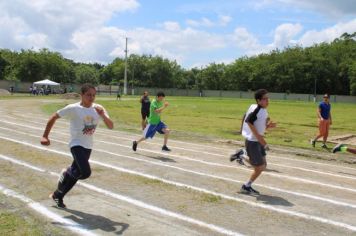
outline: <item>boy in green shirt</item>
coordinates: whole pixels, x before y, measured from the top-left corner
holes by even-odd
[[[162,92],[158,92],[156,98],[151,102],[150,109],[150,114],[148,118],[148,124],[145,128],[143,132],[143,137],[137,141],[133,141],[133,145],[132,148],[135,152],[139,143],[149,138],[153,138],[153,137],[157,131],[161,134],[164,134],[164,144],[162,148],[162,151],[171,151],[167,146],[168,137],[170,132],[170,131],[166,125],[162,122],[160,116],[163,110],[169,105],[168,102],[164,102],[165,96],[166,95]]]

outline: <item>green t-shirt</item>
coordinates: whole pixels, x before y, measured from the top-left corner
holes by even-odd
[[[154,125],[155,125],[159,124],[161,120],[160,117],[161,113],[160,113],[155,112],[155,110],[161,108],[163,105],[163,101],[158,101],[155,99],[151,102],[150,109],[150,114],[148,119],[148,123]]]

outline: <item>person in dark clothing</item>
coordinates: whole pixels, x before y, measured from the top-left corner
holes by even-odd
[[[146,91],[145,91],[140,99],[141,107],[141,114],[142,120],[141,124],[142,126],[142,130],[144,130],[147,124],[147,118],[149,117],[150,113],[150,100],[148,96],[148,92]]]

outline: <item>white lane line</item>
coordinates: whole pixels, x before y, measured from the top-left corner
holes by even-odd
[[[195,162],[197,162],[208,165],[213,165],[221,167],[233,168],[244,169],[242,170],[247,170],[247,169],[239,167],[228,165],[207,161],[191,158],[185,156],[172,154],[168,153],[164,153],[164,155],[178,158]],[[356,178],[348,176],[326,172],[318,171],[310,169],[295,167],[279,164],[272,164],[274,165],[282,167],[287,168],[297,169],[303,171],[316,173],[322,175],[326,175],[335,177],[340,178],[351,179],[356,180]],[[99,142],[109,144],[111,145],[124,147],[130,149],[133,147],[129,146],[116,143],[99,140],[97,141]],[[138,148],[139,151],[143,151],[152,153],[157,154],[161,154],[162,156],[162,152],[155,151],[147,149],[142,148]],[[265,172],[264,175],[269,175],[281,177],[286,178],[291,178],[288,176],[284,175]],[[297,177],[292,177],[295,178],[299,178]]]
[[[148,175],[145,175],[146,178],[156,178],[156,179],[179,187],[183,187],[208,194],[214,195],[228,200],[245,203],[252,206],[269,210],[295,217],[302,218],[308,220],[313,220],[318,222],[335,226],[350,230],[356,232],[356,226],[351,225],[344,223],[332,220],[317,216],[302,213],[283,209],[267,205],[246,200],[215,192],[211,191],[201,188],[177,182],[167,180]],[[86,184],[82,182],[77,182],[81,185],[85,187],[112,197],[137,205],[141,207],[151,206],[145,209],[150,209],[152,210],[157,208],[161,210],[166,211],[166,210],[153,206],[147,204],[112,192],[99,188],[89,184]],[[55,150],[47,149],[46,151],[57,153],[66,156],[70,156],[70,154]],[[117,168],[111,165],[105,164],[105,168],[106,167],[117,170],[124,169],[122,168]],[[172,214],[178,214],[170,211],[170,214],[164,214],[172,217]],[[10,162],[12,158],[7,157]],[[59,175],[51,172],[52,175]],[[96,161],[95,164],[99,164]],[[135,203],[139,202],[140,204]],[[27,164],[27,166],[31,164]],[[30,168],[34,170],[34,168]],[[130,199],[130,201],[126,200]]]
[[[286,175],[267,172],[263,174],[266,175],[272,176],[278,178],[287,179],[295,181],[302,182],[310,184],[314,184],[333,188],[356,192],[356,189],[343,187],[341,186],[329,184],[322,183],[317,181]],[[210,166],[214,166],[228,168],[237,169],[250,172],[252,171],[242,167],[234,166],[207,161],[191,158],[183,156],[166,153],[163,154],[166,156],[174,157],[194,162],[205,164]],[[0,122],[16,125],[24,127],[38,130],[42,130],[42,129],[35,127],[30,126],[17,123],[0,120]],[[111,142],[102,141],[98,140],[98,142],[104,143],[112,145],[124,147],[130,149],[133,147],[125,145],[124,145]],[[333,175],[334,177],[343,178],[350,178],[350,176],[348,176],[338,175],[326,172],[320,172],[319,174],[329,175]],[[139,150],[156,154],[158,154],[162,155],[162,152],[159,152],[141,148]],[[68,136],[68,134],[61,132],[57,131],[53,131],[53,133],[58,133],[63,135]],[[15,130],[12,131],[16,132]]]
[[[187,222],[191,224],[206,228],[221,234],[238,236],[243,234],[233,231],[229,230],[219,226],[201,221],[184,215],[160,208],[156,206],[148,204],[144,202],[122,195],[97,187],[96,186],[79,181],[78,184],[86,188],[105,195],[113,198],[119,200],[129,203],[136,206],[156,212],[162,215],[167,216]],[[6,156],[0,154],[0,158],[36,171],[49,173],[49,174],[54,176],[59,177],[59,174],[49,171],[42,170],[42,169],[25,162]],[[45,151],[51,151],[50,149]],[[71,155],[64,153],[69,156]],[[356,226],[355,229],[356,232]],[[59,151],[54,151],[57,152]]]
[[[194,171],[158,162],[148,160],[131,156],[123,155],[115,153],[100,149],[95,149],[96,152],[100,152],[115,156],[121,157],[137,161],[141,163],[143,162],[148,163],[154,165],[166,167],[178,170],[184,172],[210,178],[217,179],[229,182],[236,183],[240,184],[245,182],[232,179],[228,178],[210,174],[202,173],[203,172]],[[272,190],[279,192],[285,193],[296,196],[308,198],[333,204],[345,207],[356,208],[356,205],[349,203],[344,202],[331,199],[303,193],[288,190],[261,184],[254,184],[257,186]],[[66,144],[68,143],[57,139],[52,139],[50,140],[59,143]],[[12,131],[11,129],[0,127],[0,128],[5,130]],[[28,135],[37,138],[40,136],[33,135]],[[27,133],[18,131],[16,132],[25,134]]]
[[[224,149],[216,147],[210,146],[199,144],[193,143],[189,143],[177,140],[170,140],[170,142],[174,142],[179,143],[192,145],[203,148],[204,150],[207,147],[219,150],[224,150]],[[114,132],[119,134],[122,133],[126,135],[134,136],[139,137],[141,137],[141,135],[133,134],[134,133],[129,133],[122,131],[114,131]],[[26,116],[25,117],[21,111],[16,111],[13,113],[16,113],[21,116],[23,117],[34,118],[32,117]],[[41,118],[38,116],[42,116],[41,119],[49,121],[48,120],[48,118],[43,117],[42,114],[37,114],[37,117],[35,118]],[[68,124],[66,123],[61,121],[61,123]]]
[[[286,175],[278,174],[267,172],[265,172],[264,175],[267,175],[286,180],[286,179],[294,181],[317,185],[343,190],[354,192],[356,192],[356,189],[352,188],[343,187],[338,185],[334,185],[312,180]],[[244,171],[251,172],[251,170],[241,167],[228,165],[212,162],[181,156],[167,153],[164,153],[164,155],[169,156],[200,163],[205,164],[210,166],[214,166],[227,168],[243,170]],[[119,146],[131,149],[131,147],[126,145],[123,145],[115,143],[103,141],[98,141],[107,144]],[[36,127],[28,126],[24,125],[0,120],[1,121],[5,123],[10,123],[29,128],[36,129],[41,129]],[[162,152],[159,152],[140,148],[142,149],[139,150],[148,152],[162,155]],[[56,131],[53,132],[56,133],[60,133],[65,135],[68,136],[68,134]],[[14,130],[13,130],[13,132],[18,132]]]
[[[7,188],[0,184],[0,192],[9,197],[12,197],[17,199],[27,204],[27,206],[49,219],[50,219],[62,227],[71,231],[77,234],[87,236],[94,236],[98,234],[96,234],[91,232],[83,226],[69,219],[67,219],[62,216],[51,211],[47,208],[42,205],[38,202],[36,202],[29,198],[13,190]],[[41,168],[34,167],[30,168],[37,171],[41,170],[39,169]],[[23,166],[25,166],[29,168],[30,165],[27,164]],[[13,163],[19,164],[20,162],[18,161],[16,162]]]
[[[305,160],[299,160],[299,159],[283,157],[271,154],[268,154],[269,157],[273,157],[273,158],[292,161],[318,165],[341,168],[347,169],[355,171],[356,169],[354,168],[344,166],[327,164],[325,163],[311,161]],[[174,146],[171,147],[174,148],[191,152],[195,152],[197,153],[210,155],[222,157],[226,158],[227,155],[225,155],[209,152],[180,147]],[[133,141],[131,140],[133,139],[115,136],[114,136],[104,130],[98,129],[98,134],[105,135],[107,136],[105,137],[111,137],[116,139],[127,140]],[[298,167],[291,166],[287,165],[283,165],[282,167],[297,169],[304,171],[308,171],[318,173],[315,170]],[[273,162],[269,161],[270,166],[271,165],[280,165],[281,167],[281,164],[276,164]],[[68,125],[68,123],[64,121],[60,121],[60,123],[67,125]],[[346,176],[342,175],[346,178],[349,178],[356,179],[355,177]],[[161,145],[161,144],[153,142],[150,143],[156,145]],[[31,121],[33,123],[41,124],[42,126],[42,123]],[[320,172],[319,173],[323,174],[326,172]],[[26,117],[25,116],[21,114],[22,117]],[[123,133],[125,132],[119,132],[119,134]],[[223,149],[221,149],[225,151],[227,150]],[[211,146],[207,146],[205,147],[209,147]],[[233,150],[230,151],[233,152]],[[19,118],[14,118],[17,119]]]
[[[317,184],[330,187],[333,186],[333,188],[342,189],[351,191],[356,192],[356,190],[344,187],[327,184],[322,183],[317,181],[286,175],[267,172],[265,172],[264,175],[268,175],[279,178],[308,183],[311,184]],[[242,167],[234,166],[208,161],[201,160],[173,154],[168,153],[164,153],[163,155],[182,159],[194,162],[205,164],[211,166],[216,166],[220,167],[237,169],[250,172],[252,171]],[[355,177],[346,176],[332,173],[304,169],[303,171],[308,171],[320,174],[321,175],[326,175],[335,177],[340,178],[352,179],[356,179]],[[34,127],[18,123],[0,120],[0,122],[24,127],[37,130],[43,130],[40,128]],[[133,147],[116,143],[99,140],[97,142],[118,146],[124,147],[130,149]],[[140,148],[138,150],[151,153],[158,154],[162,155],[162,152],[154,151],[148,149]],[[69,134],[58,131],[53,131],[53,133],[58,133],[67,136]],[[304,168],[298,168],[300,170]]]
[[[279,159],[305,163],[318,165],[341,168],[347,169],[355,171],[356,169],[354,168],[344,166],[328,164],[326,163],[317,162],[305,160],[299,160],[301,159],[283,157],[269,154],[268,156]],[[133,141],[131,139],[110,135],[114,132],[114,133],[123,134],[129,136],[137,136],[138,138],[138,135],[130,134],[120,131],[110,131],[112,133],[108,133],[106,130],[99,128],[98,131],[99,134],[104,135],[118,139],[121,139]],[[189,151],[192,152],[202,153],[210,155],[218,156],[227,158],[226,157],[226,155],[203,151],[174,146],[171,146],[178,149]],[[202,146],[205,148],[216,148],[211,146],[205,145],[195,144],[198,145]],[[68,126],[68,122],[62,121],[56,121],[63,124],[64,124]],[[157,145],[162,145],[159,143],[151,142],[152,144]],[[185,144],[191,145],[193,144],[194,146],[194,143],[190,143],[182,142]],[[43,125],[42,123],[41,123],[33,121],[30,122],[35,123]],[[226,151],[226,149],[218,148],[215,149],[219,149],[222,151]],[[173,141],[177,142],[181,142],[183,141],[170,140],[170,142]],[[234,152],[233,148],[232,150],[231,148],[230,152]],[[26,117],[22,114],[18,114],[24,117]],[[273,162],[269,162],[269,164],[273,164]],[[288,166],[288,168],[292,168],[294,167]],[[42,118],[40,119],[47,120],[43,118]],[[19,118],[14,118],[17,119]],[[296,153],[298,152],[293,152]]]

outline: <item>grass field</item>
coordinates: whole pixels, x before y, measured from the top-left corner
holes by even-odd
[[[242,136],[238,134],[240,127],[242,117],[251,103],[255,100],[241,99],[214,98],[176,97],[167,97],[166,99],[171,104],[162,115],[162,120],[173,130],[172,135],[178,138],[219,139],[243,140]],[[272,120],[277,122],[278,127],[270,131],[266,134],[268,143],[288,146],[310,148],[308,140],[314,136],[317,131],[317,123],[316,114],[317,104],[311,102],[289,101],[277,101],[271,100],[268,109],[269,114]],[[139,97],[128,97],[128,100],[116,101],[112,96],[112,100],[108,97],[97,97],[97,102],[106,107],[116,124],[116,129],[122,129],[140,132],[140,108]],[[332,107],[333,124],[330,131],[330,136],[353,133],[356,129],[356,124],[354,120],[356,116],[356,106],[353,104],[348,104],[334,103]],[[74,102],[70,99],[64,103],[47,104],[43,108],[46,112],[51,113],[62,107],[66,104]]]

